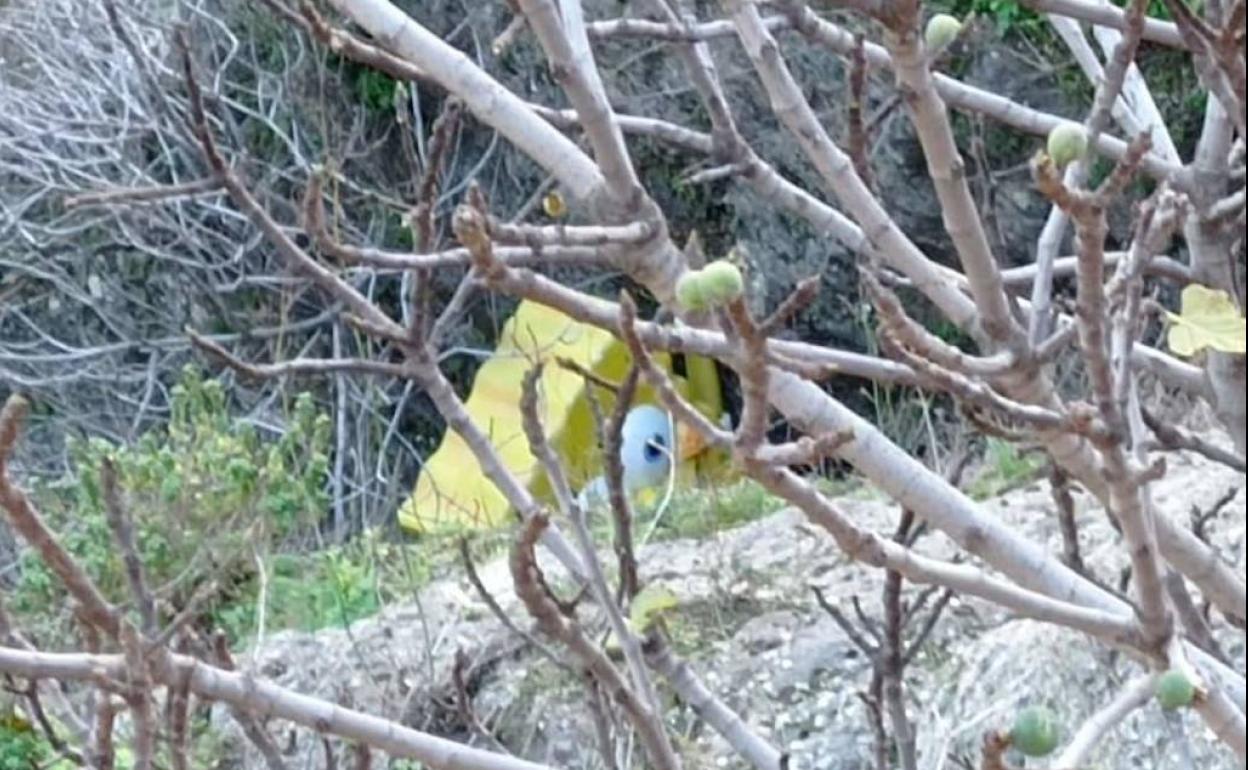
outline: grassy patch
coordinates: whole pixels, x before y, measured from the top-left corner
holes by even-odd
[[[706,654],[715,645],[729,642],[743,624],[767,610],[768,606],[757,599],[747,596],[736,596],[724,594],[711,600],[683,604],[672,612],[665,622],[673,650],[681,656],[696,658]]]
[[[284,549],[285,544],[307,540],[327,506],[329,419],[316,409],[309,394],[301,394],[282,417],[285,429],[279,437],[261,436],[253,426],[231,415],[223,387],[188,368],[173,393],[169,423],[128,446],[115,446],[100,440],[77,442],[70,447],[74,470],[66,478],[35,486],[34,497],[63,544],[108,599],[121,604],[131,599],[121,556],[106,515],[104,466],[112,465],[122,506],[133,520],[137,552],[149,583],[171,607],[184,607],[202,586],[218,601],[229,601],[239,585],[245,586],[257,560]],[[21,554],[19,577],[9,600],[15,612],[37,630],[54,636],[66,630],[67,614],[53,611],[69,605],[63,588],[33,549]]]
[[[785,501],[773,495],[752,479],[744,478],[724,483],[716,483],[676,489],[669,504],[659,515],[658,524],[653,524],[662,491],[634,502],[634,536],[637,543],[649,532],[648,542],[701,538],[751,523],[788,507]],[[872,489],[853,478],[829,478],[820,476],[809,479],[824,494],[832,497],[849,496],[864,499],[876,496]],[[595,538],[600,543],[610,542],[612,527],[609,517],[604,514],[591,517]]]
[[[681,489],[676,491],[668,507],[662,514],[651,539],[655,541],[702,537],[751,522],[782,509],[785,504],[751,480],[741,480],[733,483]],[[650,529],[654,514],[653,508],[638,508],[637,537]]]
[[[970,484],[967,491],[974,499],[985,499],[998,496],[1010,490],[1026,484],[1033,480],[1044,466],[1044,461],[1039,455],[1021,452],[1014,444],[989,436],[985,451],[984,466],[977,478]]]
[[[214,619],[233,641],[243,642],[256,632],[260,600],[264,601],[266,629],[272,630],[292,629],[309,632],[332,627],[344,628],[391,605],[410,602],[413,596],[436,578],[462,573],[456,539],[452,536],[425,536],[416,541],[394,541],[379,530],[370,530],[342,545],[305,553],[279,554],[266,561],[264,580],[256,573],[232,599],[216,608]],[[475,535],[473,549],[475,562],[479,565],[501,554],[509,541],[507,532]]]

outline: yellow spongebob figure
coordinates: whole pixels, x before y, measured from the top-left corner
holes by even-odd
[[[539,381],[539,414],[574,488],[589,490],[600,471],[595,428],[583,377],[552,362],[565,358],[604,378],[617,381],[625,376],[630,362],[626,348],[608,332],[576,322],[554,309],[524,301],[504,326],[495,353],[479,368],[465,407],[476,425],[488,436],[504,466],[541,499],[549,496],[549,484],[533,457],[523,434],[519,405],[521,380],[536,360],[548,361]],[[508,523],[511,505],[486,477],[465,441],[449,429],[440,445],[421,470],[414,493],[397,512],[402,528],[417,533],[491,529]],[[642,437],[626,442],[624,461],[634,492],[653,486],[660,473],[666,484],[668,461],[675,456],[678,477],[684,479],[722,464],[722,459],[707,454],[691,430],[675,431],[664,411],[653,406],[657,399],[649,388],[641,387],[629,419]],[[713,361],[692,355],[684,360],[686,377],[672,376],[681,392],[711,419],[718,423],[723,403]],[[675,435],[653,430],[658,412]],[[654,358],[670,372],[673,364],[671,357],[661,353]],[[608,394],[598,391],[605,408],[611,408]]]

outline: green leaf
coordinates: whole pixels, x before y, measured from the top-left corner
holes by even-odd
[[[1226,292],[1209,288],[1199,284],[1189,284],[1181,294],[1181,314],[1166,313],[1172,325],[1168,334],[1168,344],[1172,352],[1182,356],[1192,356],[1206,348],[1226,353],[1245,353],[1245,319]]]
[[[664,587],[651,585],[643,588],[633,600],[630,610],[630,622],[635,632],[639,634],[645,633],[662,614],[677,607],[679,603],[678,599],[672,591]]]
[[[175,473],[167,476],[162,480],[160,488],[160,495],[162,500],[166,503],[172,503],[177,499],[182,490],[182,480],[181,476]]]

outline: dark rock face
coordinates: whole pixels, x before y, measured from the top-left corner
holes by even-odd
[[[23,311],[58,339],[99,353],[67,364],[36,356],[3,362],[18,383],[62,414],[92,414],[86,433],[131,436],[159,421],[160,387],[191,355],[183,335],[184,325],[218,335],[245,357],[264,360],[308,342],[309,355],[331,355],[333,315],[325,313],[324,298],[290,276],[269,245],[228,206],[190,201],[129,211],[78,212],[62,221],[57,195],[40,208],[18,206],[28,192],[15,185],[6,210],[23,211],[26,236],[11,243],[7,258],[31,268]],[[304,37],[236,0],[217,0],[212,6],[249,45],[224,74],[225,91],[258,114],[272,115],[271,126],[236,112],[222,129],[222,139],[282,223],[296,223],[308,163],[332,156],[362,188],[344,189],[339,224],[349,241],[391,248],[411,247],[396,201],[412,200],[413,173],[400,133],[417,129],[426,136],[446,95],[432,85],[410,85],[414,105],[406,128],[395,118],[391,82],[336,59],[324,74]],[[855,350],[867,349],[871,338],[852,257],[846,249],[732,180],[690,186],[683,178],[713,161],[676,151],[648,137],[629,136],[629,145],[646,187],[663,208],[677,242],[698,231],[713,259],[740,242],[748,251],[751,295],[760,310],[774,307],[802,277],[821,275],[825,286],[818,303],[791,322],[786,335]],[[1000,259],[1011,265],[1028,261],[1047,208],[1032,191],[1025,162],[1038,143],[990,127],[977,132],[971,120],[954,116],[974,189],[990,211]],[[524,32],[501,58],[489,46],[511,17],[504,4],[441,0],[407,0],[405,9],[529,101],[566,108],[533,35]],[[667,45],[635,40],[600,42],[595,48],[610,98],[619,110],[707,130],[710,121]],[[450,244],[448,217],[470,180],[477,180],[502,218],[530,210],[547,176],[497,135],[468,116],[447,166],[438,207],[441,243]],[[896,108],[878,123],[872,163],[882,202],[921,247],[943,262],[954,259],[920,150],[903,112]],[[737,40],[724,37],[711,45],[739,130],[780,173],[836,206],[836,201],[774,114]],[[973,82],[1042,109],[1068,114],[1062,93],[1023,54],[988,40],[958,53],[949,66]],[[846,70],[840,58],[789,31],[779,35],[790,67],[835,140],[844,141]],[[176,175],[146,156],[169,144],[178,180],[201,174],[197,148],[168,131],[165,137],[118,145],[125,157],[112,159],[113,147],[83,134],[81,146],[105,148],[90,158],[100,179],[158,185]],[[387,383],[374,433],[413,437],[406,457],[383,462],[397,468],[400,488],[444,428],[428,404]],[[478,293],[467,303],[447,342],[462,351],[489,350],[512,302]],[[355,273],[357,285],[398,317],[402,290],[398,276]],[[58,353],[14,317],[0,318],[0,336],[33,346],[26,353]],[[567,271],[559,275],[586,289],[609,294],[627,283],[622,278]],[[459,388],[469,388],[480,357],[456,354],[443,363]],[[882,72],[869,89],[866,112],[876,114],[894,98],[895,88]],[[588,17],[602,19],[635,12],[630,4],[595,0],[585,4]],[[8,93],[60,94],[62,90],[19,79],[13,70],[1,84]],[[115,59],[106,77],[139,93],[142,83],[125,59]],[[290,322],[300,323],[295,347],[277,351],[273,329]],[[218,28],[197,29],[197,51],[229,46]],[[107,24],[81,25],[96,31],[77,50],[109,49]],[[439,301],[447,300],[460,276],[451,271],[434,281]],[[327,102],[340,125],[326,138],[320,111]],[[857,382],[837,394],[861,408]],[[719,16],[718,3],[697,3],[701,17]],[[131,167],[151,168],[150,178],[122,179]],[[263,405],[274,385],[242,398]],[[53,185],[69,189],[81,184],[68,172]],[[101,115],[125,111],[101,101]],[[53,104],[42,112],[59,115],[68,107]],[[46,273],[60,276],[60,284],[39,281]],[[54,449],[60,443],[50,435],[42,444]],[[382,465],[365,457],[358,466]],[[0,266],[0,279],[15,272]]]
[[[865,340],[852,257],[842,245],[815,233],[803,220],[779,211],[743,186],[726,180],[695,186],[684,183],[683,176],[711,162],[679,153],[650,139],[633,136],[628,142],[646,187],[664,209],[678,243],[695,230],[703,237],[710,257],[721,256],[735,243],[746,245],[756,267],[752,288],[761,306],[775,306],[804,276],[822,274],[827,288],[820,302],[794,323],[790,333],[814,342],[862,350]],[[1036,141],[956,115],[955,125],[973,187],[989,219],[990,237],[1001,261],[1010,266],[1030,262],[1048,207],[1032,190],[1026,162],[1038,145]],[[943,262],[955,261],[923,155],[902,108],[895,104],[878,126],[872,160],[878,191],[887,209],[921,248]],[[658,118],[706,131],[708,120],[679,63],[664,44],[619,39],[595,45],[611,102],[621,112]],[[739,44],[732,38],[713,41],[711,47],[741,134],[783,174],[836,206],[836,201],[773,112]],[[971,82],[1037,108],[1061,114],[1072,113],[1068,100],[1038,63],[999,40],[983,40],[957,54],[949,66]],[[845,63],[830,52],[810,45],[799,35],[788,31],[780,36],[790,68],[836,140],[842,140],[848,98]],[[490,70],[532,101],[558,106],[567,104],[548,74],[534,38],[525,34]],[[469,40],[458,2],[421,3],[411,9],[424,22],[461,45]],[[473,51],[488,59],[487,38],[507,23],[497,4],[487,4],[470,10]],[[869,88],[867,114],[888,105],[896,90],[883,76]],[[585,3],[590,18],[608,18],[630,10],[608,0]],[[493,200],[506,212],[522,203],[496,194]],[[527,162],[500,161],[515,169]],[[504,148],[497,151],[502,159],[514,151]]]

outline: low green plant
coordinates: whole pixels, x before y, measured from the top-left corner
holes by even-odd
[[[435,578],[462,574],[457,535],[425,535],[415,542],[394,539],[385,529],[368,529],[345,543],[318,550],[278,554],[265,561],[264,580],[257,572],[239,585],[230,601],[219,606],[213,620],[234,641],[245,641],[256,629],[259,602],[263,599],[268,630],[292,629],[312,631],[327,627],[344,627],[396,603],[410,602],[415,594]],[[506,529],[474,534],[471,545],[474,560],[478,565],[506,553],[510,545],[510,533]]]
[[[780,510],[784,505],[783,501],[768,492],[756,482],[746,479],[727,484],[677,489],[654,531],[653,540],[663,540],[701,537],[753,521]],[[637,511],[638,521],[634,531],[637,538],[650,527],[653,511],[643,508]]]
[[[396,92],[399,87],[398,81],[381,71],[331,53],[331,64],[339,69],[341,80],[345,88],[349,89],[356,102],[369,114],[379,114],[388,113],[394,109]]]
[[[357,73],[354,79],[354,87],[358,101],[370,112],[379,113],[393,108],[395,90],[398,82],[388,75],[375,69],[369,68]]]
[[[371,530],[345,544],[314,552],[278,554],[266,562],[264,579],[255,574],[237,591],[235,599],[217,610],[213,618],[231,639],[242,640],[255,630],[258,616],[258,602],[265,601],[266,623],[270,629],[293,629],[313,631],[326,627],[345,627],[360,619],[374,614],[388,603],[408,598],[433,576],[434,564],[426,547],[384,541],[379,532]],[[450,560],[451,548],[438,548]]]
[[[6,713],[0,715],[0,770],[69,770],[75,766],[68,760],[56,759],[56,752],[45,736],[36,730],[33,724],[14,708],[10,708]],[[119,766],[118,770],[127,770],[128,766]]]
[[[275,629],[293,629],[312,631],[329,626],[345,626],[380,609],[379,586],[373,566],[368,560],[358,560],[338,549],[317,553],[276,555],[265,567],[266,574],[264,580],[255,575],[241,588],[234,600],[221,606],[214,615],[215,621],[231,639],[242,640],[256,628],[260,599],[264,601],[268,627]]]
[[[979,475],[969,486],[967,491],[974,499],[984,499],[994,497],[1025,484],[1034,479],[1043,466],[1043,460],[1038,456],[1021,452],[1015,444],[995,437],[988,437],[986,443],[983,469]]]
[[[43,737],[36,733],[30,723],[15,713],[11,712],[0,719],[0,770],[29,770],[42,766],[51,755],[51,748]]]

